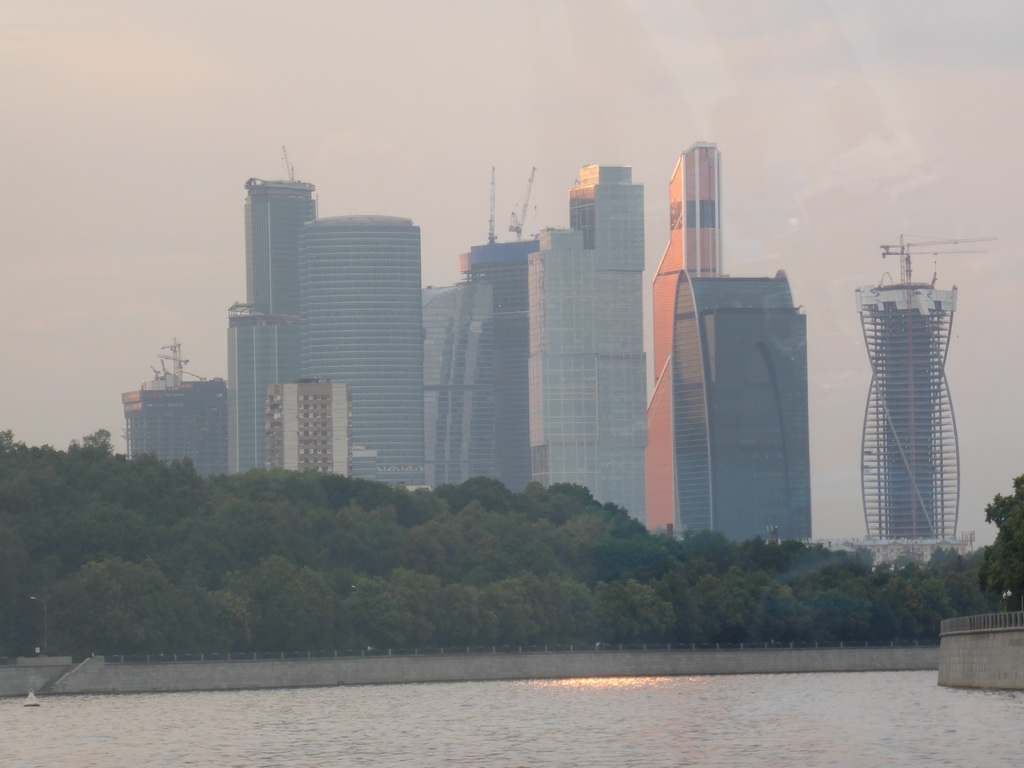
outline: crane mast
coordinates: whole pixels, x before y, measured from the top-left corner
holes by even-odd
[[[518,216],[514,210],[511,214],[511,223],[508,231],[516,233],[516,239],[521,241],[524,221],[528,208],[528,204],[536,170],[535,166],[531,171],[527,184],[520,212]]]
[[[290,164],[286,146],[282,144],[283,160],[286,174],[290,182],[295,182],[295,177],[294,166]]]
[[[491,172],[490,195],[490,214],[489,219],[488,244],[493,244],[496,242],[495,227],[495,167],[492,166]]]

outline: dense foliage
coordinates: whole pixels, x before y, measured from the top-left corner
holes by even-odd
[[[1010,610],[1024,610],[1024,475],[1014,479],[1014,493],[1008,496],[997,495],[986,509],[986,521],[995,524],[999,530],[994,544],[986,549],[980,573],[982,587],[1002,597],[1003,607]]]
[[[574,485],[530,486],[518,495],[485,477],[429,491],[414,491],[330,474],[260,471],[229,477],[199,478],[188,461],[163,464],[150,456],[131,461],[113,453],[108,434],[101,431],[63,450],[25,446],[0,432],[0,655],[28,654],[40,642],[45,619],[50,654],[266,651],[340,648],[655,642],[696,643],[935,640],[941,618],[991,610],[991,599],[978,589],[977,563],[944,552],[928,566],[872,569],[861,558],[795,542],[732,544],[706,531],[679,539],[649,533],[617,506],[597,503],[586,489]]]

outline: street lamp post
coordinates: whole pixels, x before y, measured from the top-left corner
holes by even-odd
[[[42,655],[46,656],[47,646],[47,604],[45,599],[34,596],[30,596],[31,600],[42,602],[44,615],[43,632]]]

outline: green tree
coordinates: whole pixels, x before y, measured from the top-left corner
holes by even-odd
[[[652,586],[643,584],[630,578],[627,582],[599,583],[596,590],[596,599],[599,627],[603,637],[609,642],[620,643],[661,642],[666,638],[675,621],[672,605],[660,596]]]
[[[265,651],[285,651],[330,648],[334,643],[334,625],[337,608],[337,597],[321,574],[306,567],[300,567],[278,555],[272,555],[246,573],[231,573],[225,580],[225,590],[249,601],[251,608],[251,624],[252,642],[255,649]]]
[[[175,589],[151,559],[139,564],[116,559],[86,563],[72,576],[54,585],[49,597],[50,617],[50,652],[78,654],[93,652],[103,654],[161,653],[176,651],[179,638],[176,632],[180,618],[175,609]]]
[[[1010,496],[996,495],[993,502],[986,507],[986,521],[997,526],[998,532],[994,543],[986,549],[979,573],[982,588],[1001,596],[1004,609],[1020,610],[1024,600],[1024,474],[1013,481],[1014,491]]]

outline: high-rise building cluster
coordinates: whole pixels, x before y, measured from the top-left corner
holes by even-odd
[[[716,144],[698,142],[682,153],[669,182],[669,240],[653,280],[653,389],[648,399],[642,292],[645,266],[643,189],[626,166],[586,165],[568,194],[569,226],[522,240],[522,220],[511,243],[490,239],[459,256],[463,282],[442,288],[421,286],[420,228],[407,218],[388,215],[319,216],[313,183],[250,178],[245,184],[246,299],[228,309],[228,381],[185,381],[179,345],[173,347],[175,366],[124,397],[129,453],[192,459],[202,474],[278,468],[330,472],[414,487],[456,484],[476,476],[492,477],[518,493],[531,482],[583,484],[599,501],[619,505],[654,531],[713,530],[737,541],[754,537],[807,539],[811,534],[806,317],[794,302],[787,276],[735,277],[726,275],[722,233],[722,161]],[[942,368],[956,294],[908,284],[864,289],[857,295],[874,373],[864,430],[864,497],[869,533],[879,538],[955,534],[955,430]]]

